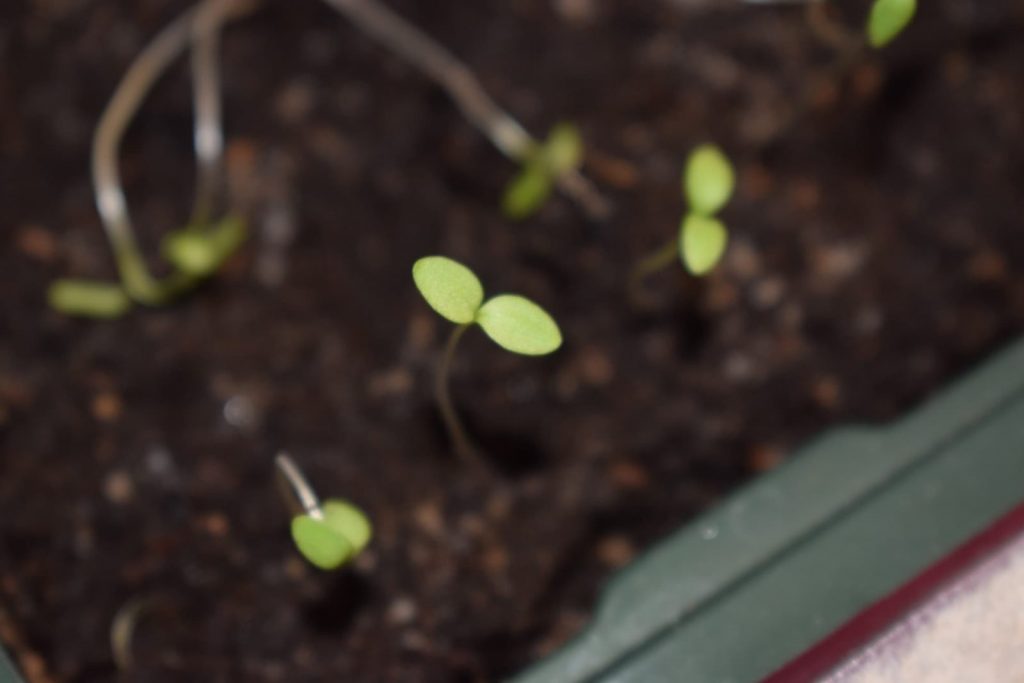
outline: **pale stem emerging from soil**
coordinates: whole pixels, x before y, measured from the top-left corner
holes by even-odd
[[[193,81],[194,139],[197,167],[196,195],[189,227],[196,228],[205,225],[211,220],[221,188],[221,170],[224,142],[219,58],[220,31],[223,22],[200,17],[193,25],[192,36],[191,69]]]
[[[679,258],[679,247],[678,236],[674,238],[638,262],[630,272],[630,282],[633,287],[638,286],[644,278],[667,267]]]
[[[472,323],[465,323],[454,328],[447,342],[435,380],[435,397],[444,423],[458,455],[465,460],[474,464],[478,462],[476,451],[458,415],[451,398],[450,387],[450,374],[456,348],[464,333],[471,327]]]
[[[468,120],[482,132],[506,156],[519,163],[527,161],[539,146],[537,141],[510,115],[499,107],[489,96],[468,67],[432,38],[375,0],[325,0],[328,4],[347,17],[363,31],[372,36],[400,55],[447,91]],[[559,175],[556,182],[560,190],[580,205],[589,216],[599,220],[607,217],[611,210],[608,202],[578,170],[572,169]]]
[[[162,280],[152,277],[136,241],[119,172],[118,153],[123,136],[152,86],[194,38],[197,42],[193,71],[196,78],[195,103],[196,118],[195,139],[199,169],[199,183],[193,218],[202,216],[210,210],[218,184],[216,177],[223,145],[220,119],[219,78],[216,59],[217,33],[226,21],[246,12],[256,4],[250,0],[205,0],[202,4],[187,11],[160,32],[131,65],[102,114],[93,139],[91,163],[95,198],[99,213],[113,250],[121,277],[128,295],[144,303],[161,304],[196,283],[193,277],[182,273],[175,273]]]
[[[278,479],[281,486],[282,494],[290,511],[294,515],[306,514],[315,519],[324,519],[319,499],[315,492],[288,453],[282,452],[275,457]]]

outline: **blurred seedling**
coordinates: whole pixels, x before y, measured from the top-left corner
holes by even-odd
[[[444,256],[428,256],[417,260],[412,269],[413,278],[416,286],[430,307],[442,317],[456,324],[449,337],[435,379],[435,398],[444,423],[458,454],[468,461],[476,461],[475,449],[454,407],[450,393],[450,372],[457,345],[467,330],[476,325],[499,346],[514,353],[531,356],[548,355],[561,346],[562,338],[558,325],[544,309],[527,298],[512,294],[499,294],[484,301],[484,291],[479,279],[468,267]]]
[[[841,52],[859,49],[864,46],[878,49],[887,45],[899,35],[911,22],[916,12],[917,0],[873,0],[861,34],[857,35],[835,19],[830,12],[830,3],[826,0],[745,0],[749,4],[772,5],[801,4],[806,6],[808,22],[815,34],[824,42],[834,47]]]
[[[588,216],[598,220],[606,218],[610,211],[608,202],[579,170],[580,147],[578,133],[570,127],[555,127],[546,143],[539,143],[507,112],[488,95],[470,68],[434,39],[376,0],[324,0],[347,17],[359,28],[404,58],[447,92],[471,124],[479,130],[508,158],[522,165],[522,171],[506,192],[503,201],[504,212],[513,217],[524,217],[543,202],[555,187],[579,205]]]
[[[166,305],[214,273],[245,239],[243,220],[230,214],[215,215],[220,194],[223,141],[218,53],[219,35],[224,23],[249,11],[256,4],[251,0],[205,0],[163,29],[146,47],[130,67],[101,116],[93,138],[91,167],[95,201],[119,271],[119,283],[78,279],[59,279],[49,288],[48,301],[53,308],[66,314],[100,318],[115,318],[128,312],[134,303],[155,306]],[[162,242],[162,254],[172,267],[170,275],[155,278],[147,266],[136,239],[121,179],[118,158],[121,140],[148,92],[190,43],[193,81],[194,137],[198,175],[196,198],[188,225],[167,235]]]
[[[761,133],[762,142],[770,142],[793,130],[806,115],[817,107],[824,89],[832,88],[860,65],[868,66],[867,73],[874,73],[872,51],[887,46],[908,27],[916,12],[916,0],[873,0],[862,29],[853,29],[838,15],[836,3],[825,0],[745,0],[750,4],[785,4],[804,5],[808,27],[818,40],[833,51],[834,55],[830,63],[808,79],[802,95],[795,100],[788,111],[772,126]],[[862,80],[873,88],[879,79]]]
[[[735,185],[735,175],[731,162],[717,146],[704,144],[691,151],[684,168],[682,179],[682,189],[688,208],[674,237],[662,247],[639,262],[633,269],[630,279],[630,291],[636,294],[643,279],[679,260],[690,274],[697,277],[704,276],[714,268],[724,254],[728,240],[728,232],[724,223],[716,217],[732,196]]]
[[[916,0],[875,0],[871,8],[865,29],[868,44],[875,48],[879,48],[885,46],[901,33],[909,24],[913,18],[916,11]]]
[[[275,459],[278,476],[286,500],[292,512],[291,533],[294,542],[300,553],[313,565],[324,570],[338,569],[356,558],[368,544],[372,536],[372,527],[365,513],[350,502],[335,497],[322,503],[291,457],[285,453],[279,453]]]
[[[507,186],[502,201],[502,208],[505,215],[514,220],[522,220],[535,213],[547,201],[559,179],[563,174],[576,171],[582,162],[583,150],[582,139],[576,126],[568,123],[561,123],[552,128],[547,140],[533,149],[523,161],[521,171]]]

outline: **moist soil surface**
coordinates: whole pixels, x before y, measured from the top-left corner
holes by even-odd
[[[168,0],[7,0],[0,5],[0,600],[0,638],[31,681],[490,681],[510,675],[558,647],[583,627],[605,580],[645,549],[756,474],[781,464],[804,440],[837,424],[892,420],[1018,334],[1024,325],[1024,90],[1024,6],[1008,1],[926,3],[911,28],[891,46],[842,67],[799,8],[694,0],[388,2],[467,61],[493,96],[539,136],[562,119],[578,123],[589,147],[585,172],[615,205],[608,220],[591,220],[564,196],[554,197],[534,219],[511,223],[497,211],[501,190],[517,169],[469,125],[442,91],[318,1],[270,2],[228,29],[223,42],[228,172],[235,204],[250,218],[251,240],[214,280],[177,304],[104,323],[66,318],[46,308],[45,289],[58,276],[113,278],[114,266],[93,204],[88,167],[92,129],[120,77],[144,44],[183,7]],[[514,357],[475,331],[462,342],[451,380],[455,399],[485,457],[483,469],[455,458],[432,401],[432,374],[451,326],[428,310],[411,283],[411,262],[436,252],[471,264],[489,292],[516,291],[543,303],[562,325],[565,347],[548,358]],[[186,221],[194,185],[189,74],[183,62],[155,90],[123,145],[122,170],[140,239],[155,265],[160,235]],[[738,194],[722,215],[731,228],[730,252],[712,276],[695,283],[676,265],[647,279],[641,297],[627,296],[629,266],[673,236],[683,210],[679,173],[688,150],[707,139],[721,144],[738,165]],[[289,450],[322,495],[348,497],[372,516],[376,538],[353,567],[331,574],[312,569],[294,551],[273,475],[273,456]],[[118,613],[134,615],[130,670],[118,674],[110,648],[111,624]],[[860,27],[867,2],[838,5],[838,21]]]

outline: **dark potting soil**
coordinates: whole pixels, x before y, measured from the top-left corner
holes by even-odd
[[[891,420],[1020,332],[1024,322],[1024,2],[925,2],[914,25],[888,49],[839,72],[798,9],[703,0],[388,2],[470,63],[493,96],[539,135],[561,119],[579,123],[590,152],[586,171],[616,204],[612,219],[595,223],[560,196],[533,219],[513,225],[496,211],[501,189],[516,169],[464,120],[443,92],[317,1],[271,2],[227,31],[223,48],[230,176],[235,196],[251,217],[252,239],[219,277],[177,305],[104,323],[68,319],[46,309],[44,289],[60,276],[113,277],[113,266],[91,198],[88,158],[92,128],[123,71],[147,40],[184,6],[168,0],[4,0],[0,16],[0,638],[32,681],[470,681],[498,679],[549,653],[584,625],[600,587],[617,568],[752,476],[777,465],[805,439],[836,424]],[[543,359],[512,356],[475,333],[464,340],[453,376],[453,394],[496,475],[488,477],[453,457],[431,402],[431,372],[450,326],[428,310],[411,284],[410,263],[430,252],[447,254],[473,266],[490,292],[519,291],[549,307],[564,328],[564,350]],[[183,64],[154,93],[125,143],[123,169],[134,216],[147,251],[186,218],[193,185],[189,75]],[[682,212],[679,173],[688,149],[707,139],[722,144],[739,166],[739,194],[723,214],[733,232],[729,255],[712,277],[694,284],[676,266],[647,280],[645,302],[630,302],[624,284],[630,264],[672,236]],[[272,457],[288,448],[323,495],[347,496],[369,511],[377,534],[371,547],[349,571],[321,574],[294,552],[272,477]],[[117,677],[108,641],[115,614],[136,605],[132,671]],[[867,1],[842,6],[849,26],[860,25]]]

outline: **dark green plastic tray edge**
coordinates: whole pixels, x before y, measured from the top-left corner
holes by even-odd
[[[1024,496],[1024,426],[1024,342],[1018,342],[896,423],[888,426],[840,428],[810,443],[786,465],[752,483],[703,516],[666,539],[610,582],[586,631],[562,649],[514,679],[516,683],[570,683],[586,681],[757,681],[1006,512]]]

